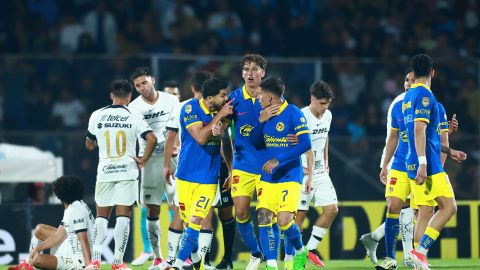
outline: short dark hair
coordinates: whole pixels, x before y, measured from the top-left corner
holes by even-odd
[[[310,94],[316,98],[317,99],[327,98],[328,99],[332,99],[334,98],[334,94],[329,85],[329,84],[322,80],[320,80],[313,83],[310,88]]]
[[[215,96],[219,94],[221,89],[225,89],[228,87],[228,83],[225,81],[217,77],[213,77],[211,78],[206,80],[203,84],[201,89],[203,98],[205,98],[209,96]]]
[[[413,72],[413,69],[410,67],[409,67],[405,70],[404,75],[406,76],[411,72]]]
[[[54,194],[58,197],[59,200],[65,203],[70,204],[74,202],[83,198],[84,192],[84,187],[81,179],[77,176],[70,175],[66,175],[59,178],[52,182],[53,190]]]
[[[245,63],[252,62],[256,64],[263,69],[266,69],[267,67],[267,60],[262,56],[258,54],[248,54],[244,56],[243,57],[241,61],[241,68],[243,68],[245,64]]]
[[[410,61],[410,66],[412,69],[415,76],[416,77],[422,77],[429,76],[431,73],[433,69],[433,61],[431,57],[426,54],[418,54],[414,56],[413,56]]]
[[[195,92],[199,92],[203,91],[201,90],[204,82],[208,79],[212,78],[213,76],[214,75],[210,72],[206,71],[198,71],[193,74],[191,83],[193,87]]]
[[[151,78],[152,74],[150,68],[146,67],[137,67],[132,73],[130,77],[130,79],[132,82],[137,78],[143,76],[150,76]]]
[[[284,82],[279,78],[273,77],[269,77],[262,80],[259,86],[263,91],[271,93],[279,97],[283,96],[283,95],[285,91],[285,87]]]
[[[118,98],[125,98],[129,96],[133,91],[133,87],[131,83],[129,81],[125,80],[116,80],[112,82],[110,88],[110,92],[113,93],[114,96]]]
[[[171,80],[163,82],[163,89],[167,87],[175,88],[179,88],[179,83],[176,81],[174,80]]]

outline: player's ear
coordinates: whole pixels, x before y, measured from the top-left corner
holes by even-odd
[[[155,85],[155,81],[156,82],[154,77],[152,76],[151,75],[151,80],[153,85]]]
[[[266,73],[265,70],[266,69],[261,69],[261,78],[264,78]]]
[[[435,69],[432,69],[431,76],[433,79],[435,75]]]
[[[114,99],[114,96],[112,92],[110,92],[110,98],[113,102]]]

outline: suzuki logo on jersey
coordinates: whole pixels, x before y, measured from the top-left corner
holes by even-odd
[[[155,113],[151,114],[148,114],[144,115],[144,119],[147,120],[153,118],[154,118],[168,114],[163,111],[160,112]]]
[[[103,125],[101,124],[103,123],[98,123],[97,126],[98,129],[101,129]]]
[[[319,134],[326,133],[328,132],[328,128],[323,128],[319,129],[314,129],[312,132],[312,134]]]
[[[251,125],[247,124],[246,124],[240,127],[240,134],[243,136],[250,136],[250,133],[253,128]]]

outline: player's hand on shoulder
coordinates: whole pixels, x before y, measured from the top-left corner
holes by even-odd
[[[259,117],[259,122],[262,123],[267,121],[279,112],[280,106],[281,105],[272,105],[262,110]]]
[[[279,161],[276,159],[270,159],[272,160],[268,160],[262,167],[262,171],[266,172],[264,173],[272,174],[273,169],[279,165]]]

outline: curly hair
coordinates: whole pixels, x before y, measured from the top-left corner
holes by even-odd
[[[84,193],[84,188],[83,184],[81,180],[78,176],[72,176],[66,175],[68,176],[63,176],[57,179],[52,183],[53,187],[53,191],[60,201],[64,203],[70,204],[77,200],[82,200]]]

